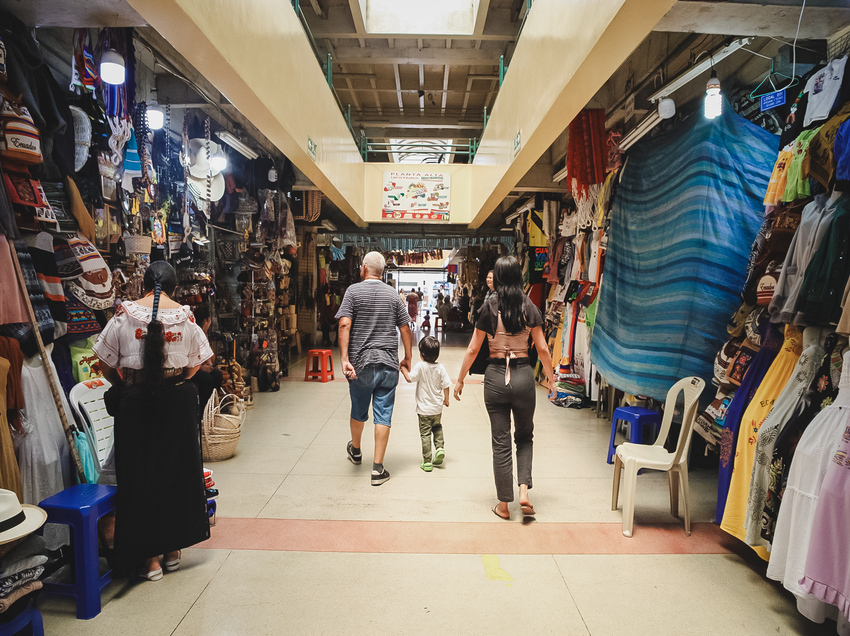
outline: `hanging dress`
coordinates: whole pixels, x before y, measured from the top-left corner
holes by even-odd
[[[23,490],[20,471],[15,455],[14,448],[7,416],[7,380],[11,363],[6,358],[0,357],[0,488],[12,491],[18,496],[19,501],[23,501]]]
[[[769,469],[776,440],[782,429],[801,405],[819,364],[823,357],[824,351],[815,337],[814,342],[804,349],[785,387],[759,430],[750,482],[750,489],[745,520],[746,535],[745,542],[752,546],[760,545],[769,548],[770,544],[761,537],[762,515],[766,499],[769,482]],[[820,331],[815,328],[809,328],[804,335],[804,342],[810,333],[820,335]]]
[[[759,430],[769,414],[788,381],[802,352],[802,334],[795,325],[787,325],[785,329],[785,338],[782,347],[759,386],[742,418],[736,448],[735,462],[721,527],[725,531],[742,540],[746,537],[745,522],[752,470]],[[768,552],[762,545],[753,548],[760,557],[767,560]]]
[[[67,440],[53,396],[42,364],[53,364],[50,358],[51,344],[46,347],[48,353],[46,361],[42,361],[38,355],[25,359],[22,370],[22,384],[25,406],[21,414],[25,435],[14,434],[15,448],[20,468],[24,495],[21,503],[36,505],[43,500],[60,492],[72,484],[70,453]],[[60,392],[62,405],[69,422],[74,421],[64,393]]]
[[[850,622],[850,544],[847,539],[850,528],[850,462],[850,418],[847,418],[839,443],[826,470],[815,514],[812,531],[812,538],[805,568],[805,576],[800,582],[803,589],[818,599],[837,607],[846,620]],[[847,407],[835,407],[847,412]]]
[[[850,408],[831,404],[821,411],[808,426],[797,447],[789,473],[787,486],[778,517],[767,574],[768,578],[778,581],[797,597],[798,610],[812,621],[821,623],[827,618],[838,618],[839,634],[850,634],[850,623],[839,614],[836,607],[827,604],[807,593],[799,582],[805,574],[806,561],[812,539],[813,523],[825,475],[845,430],[850,423]],[[845,356],[839,387],[841,391],[850,391],[850,351]]]
[[[762,523],[761,536],[769,546],[774,537],[776,522],[784,494],[793,457],[799,441],[808,426],[819,412],[833,402],[838,392],[838,384],[842,369],[842,360],[841,351],[847,340],[832,333],[827,336],[824,346],[825,352],[820,366],[815,373],[804,399],[804,405],[800,413],[791,418],[779,434],[775,443],[772,460],[769,466],[768,491],[762,514]]]

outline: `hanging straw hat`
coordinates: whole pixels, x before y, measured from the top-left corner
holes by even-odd
[[[214,201],[220,200],[224,194],[225,188],[225,178],[221,173],[213,170],[207,158],[221,151],[217,143],[199,138],[189,140],[187,148],[187,156],[185,160],[188,164],[189,174],[187,186],[197,200]],[[207,152],[207,143],[209,150],[209,156]]]
[[[73,121],[75,141],[75,148],[74,169],[76,173],[84,166],[88,159],[92,136],[92,129],[91,122],[87,114],[81,108],[74,106],[69,106],[73,116]]]
[[[196,199],[213,201],[214,202],[220,200],[224,194],[225,186],[225,179],[223,175],[219,173],[211,177],[209,181],[209,195],[208,192],[208,185],[207,178],[199,178],[189,177],[187,183],[188,188]]]
[[[187,157],[190,176],[197,179],[205,179],[208,175],[213,176],[219,173],[211,168],[208,158],[220,152],[220,148],[217,143],[200,138],[189,139],[187,150]],[[209,155],[207,154],[206,147],[209,143]]]
[[[21,505],[16,494],[11,491],[0,488],[0,544],[4,544],[21,538],[33,532],[42,526],[47,519],[47,513],[39,507],[31,505]]]

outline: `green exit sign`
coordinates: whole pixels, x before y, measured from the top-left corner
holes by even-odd
[[[307,142],[307,147],[308,153],[315,162],[317,155],[317,150],[318,146],[316,142],[314,142],[309,136]]]
[[[513,152],[514,158],[518,154],[521,148],[521,131],[517,131],[514,141]]]

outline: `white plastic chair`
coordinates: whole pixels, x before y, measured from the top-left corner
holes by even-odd
[[[88,424],[89,430],[93,438],[93,446],[96,450],[99,471],[102,472],[113,446],[114,440],[113,433],[114,419],[106,410],[103,400],[103,395],[112,385],[102,377],[76,384],[70,392],[69,401],[73,410],[80,420]]]
[[[679,381],[668,391],[661,428],[655,443],[651,445],[624,443],[617,446],[614,470],[612,510],[618,509],[621,470],[625,469],[625,479],[623,509],[623,534],[627,537],[633,536],[635,494],[638,471],[643,468],[667,472],[671,503],[671,514],[678,518],[679,483],[681,482],[684,515],[685,535],[691,536],[690,521],[688,470],[688,451],[699,398],[705,386],[705,381],[697,377],[688,377]],[[675,453],[670,453],[663,447],[669,434],[675,407],[680,393],[684,393],[684,414]]]

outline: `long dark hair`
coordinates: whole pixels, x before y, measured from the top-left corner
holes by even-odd
[[[522,286],[522,273],[518,261],[512,256],[498,258],[493,270],[494,286],[497,295],[499,311],[504,325],[507,332],[512,334],[521,332],[526,326],[526,318],[524,314],[524,296]]]
[[[165,341],[162,323],[158,319],[159,304],[161,291],[171,296],[177,284],[176,270],[166,261],[156,261],[146,271],[144,277],[144,286],[146,291],[154,291],[154,296],[151,321],[148,326],[144,344],[143,355],[145,378],[149,384],[160,384],[164,378],[165,350]]]

